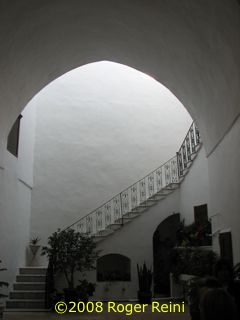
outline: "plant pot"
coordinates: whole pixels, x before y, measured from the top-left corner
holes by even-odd
[[[151,304],[152,300],[152,292],[150,291],[144,292],[146,291],[138,291],[138,300],[140,304]]]
[[[40,245],[36,245],[30,244],[29,246],[31,251],[33,255],[34,256],[35,256],[40,247]]]
[[[83,302],[85,304],[89,301],[89,297],[86,295],[79,295],[79,301]]]
[[[64,293],[65,301],[68,305],[70,301],[71,303],[72,301],[77,303],[78,301],[78,293],[76,288],[66,288],[62,290],[64,290]]]
[[[0,305],[0,319],[3,319],[3,312],[5,308],[4,305]]]

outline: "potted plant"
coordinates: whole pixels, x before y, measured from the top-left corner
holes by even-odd
[[[184,274],[193,276],[202,277],[208,276],[212,275],[213,267],[217,260],[217,255],[214,251],[210,250],[206,251],[202,250],[199,248],[186,247],[184,248],[174,248],[172,252],[172,261],[171,265],[172,265],[171,271],[174,279],[177,283],[179,281],[179,277]]]
[[[4,305],[0,304],[0,319],[2,319],[3,312],[4,308]],[[1,281],[0,279],[0,287],[8,287],[8,283],[4,281]],[[8,296],[7,295],[0,293],[0,298],[4,298]],[[4,271],[8,269],[5,268],[0,268],[0,271]],[[1,265],[1,261],[0,259],[0,263]]]
[[[40,245],[38,244],[41,239],[38,237],[35,237],[31,238],[31,239],[29,243],[29,246],[33,255],[34,256],[35,256],[40,247]]]
[[[152,270],[147,268],[145,261],[144,264],[141,266],[140,267],[137,263],[138,278],[139,284],[138,297],[139,303],[144,304],[150,304],[152,300],[152,293],[151,289],[152,283]]]
[[[239,280],[240,278],[240,263],[236,263],[238,264],[234,265],[233,269],[234,279]]]
[[[211,224],[208,222],[199,225],[194,222],[193,223],[189,225],[185,225],[184,219],[180,224],[179,228],[177,232],[177,246],[184,247],[192,247],[207,246],[211,246],[212,242],[211,235]]]
[[[76,287],[77,289],[78,296],[79,300],[85,303],[87,303],[89,299],[89,297],[93,296],[94,292],[95,292],[96,284],[89,282],[85,279],[83,280],[79,280],[80,284]]]
[[[69,228],[61,231],[60,229],[52,234],[48,239],[48,246],[44,246],[42,249],[42,255],[47,255],[49,259],[51,257],[55,272],[61,272],[64,274],[68,287],[64,289],[65,296],[65,300],[67,303],[71,301],[78,301],[78,292],[75,286],[75,272],[78,271],[83,272],[89,270],[94,269],[94,265],[95,261],[98,256],[98,252],[96,249],[96,244],[91,236],[81,233]]]

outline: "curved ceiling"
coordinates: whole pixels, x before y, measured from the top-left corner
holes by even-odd
[[[211,151],[231,125],[240,112],[240,94],[238,89],[240,85],[239,73],[240,39],[239,35],[240,23],[239,6],[235,0],[181,0],[154,0],[122,1],[100,0],[70,0],[43,0],[35,2],[30,0],[10,1],[3,0],[1,4],[0,17],[1,25],[0,42],[1,40],[0,67],[1,76],[0,83],[0,117],[6,125],[5,135],[18,114],[32,97],[51,81],[70,70],[87,63],[103,60],[113,61],[130,66],[150,75],[170,89],[184,105],[200,127],[207,153]]]

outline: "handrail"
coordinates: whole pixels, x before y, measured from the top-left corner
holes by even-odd
[[[188,166],[189,162],[192,161],[192,157],[197,151],[197,147],[201,142],[199,131],[194,122],[193,121],[176,155],[157,168],[110,199],[94,210],[82,217],[65,229],[74,228],[83,233],[87,233],[91,235],[97,235],[100,231],[104,230],[109,226],[115,224],[121,224],[121,220],[129,213],[138,208],[155,195],[160,194],[164,189],[180,182],[180,178],[184,176],[184,171]]]

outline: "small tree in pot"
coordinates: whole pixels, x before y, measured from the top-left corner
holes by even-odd
[[[152,283],[152,270],[147,268],[145,261],[142,267],[137,264],[138,275],[139,285],[138,297],[139,303],[144,304],[150,304],[152,300],[152,293],[151,289]]]
[[[98,252],[96,249],[96,245],[92,237],[89,236],[76,231],[72,229],[62,230],[64,231],[59,230],[51,235],[48,239],[48,246],[42,247],[42,255],[46,255],[51,258],[54,266],[55,271],[63,272],[69,288],[64,289],[65,295],[65,300],[67,303],[71,301],[78,301],[78,294],[77,290],[75,286],[74,276],[76,271],[83,272],[89,270],[94,269],[94,265],[95,261],[98,256]]]

